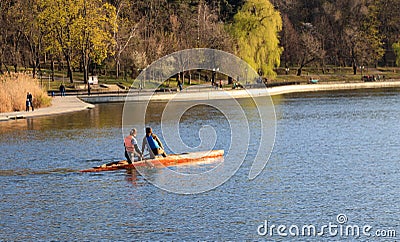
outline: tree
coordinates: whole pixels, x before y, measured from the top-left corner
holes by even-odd
[[[81,0],[82,7],[78,13],[77,17],[71,27],[72,40],[76,49],[81,57],[81,62],[83,66],[84,79],[84,83],[88,82],[89,65],[92,61],[97,64],[99,64],[106,58],[109,53],[111,54],[115,43],[111,33],[117,32],[116,15],[115,7],[107,3],[103,4],[101,0]]]
[[[10,71],[7,65],[11,65],[14,67],[14,71],[17,72],[18,65],[22,62],[21,50],[22,44],[23,35],[20,29],[20,25],[19,21],[20,13],[19,5],[18,1],[9,0],[0,1],[0,5],[1,15],[0,20],[1,25],[0,32],[1,30],[0,41],[1,41],[0,45],[0,67],[2,63],[6,67],[8,74]]]
[[[118,80],[121,67],[121,61],[123,54],[129,47],[133,39],[133,38],[137,36],[137,30],[140,23],[135,21],[134,10],[133,11],[134,6],[132,2],[128,0],[117,0],[113,1],[113,5],[116,9],[116,16],[115,20],[116,22],[114,25],[118,26],[118,29],[115,28],[113,32],[113,36],[115,44],[114,47],[114,55],[113,55],[115,67],[115,75]]]
[[[360,28],[361,32],[361,41],[360,41],[364,48],[359,48],[362,50],[359,55],[364,61],[367,65],[376,65],[379,60],[383,57],[385,51],[383,47],[383,41],[382,43],[383,35],[379,31],[378,10],[378,6],[375,4],[379,1],[375,0],[368,6],[368,13]]]
[[[377,1],[377,17],[379,24],[379,34],[381,34],[383,38],[382,41],[383,45],[386,50],[385,54],[382,60],[383,65],[392,65],[393,61],[392,52],[393,44],[397,41],[400,34],[400,14],[399,16],[400,8],[400,0],[386,0],[382,1]]]
[[[396,63],[399,67],[400,63],[400,42],[397,42],[392,45],[394,46],[392,46],[396,55]]]
[[[212,48],[232,52],[232,48],[233,44],[232,38],[226,30],[224,23],[219,20],[220,17],[223,17],[224,11],[234,11],[235,6],[231,6],[226,0],[221,0],[221,6],[222,10],[218,9],[212,9],[211,7],[201,0],[198,2],[197,21],[196,25],[198,29],[197,30],[197,47],[204,48]],[[219,14],[217,13],[223,11]]]
[[[306,24],[306,29],[301,33],[300,38],[300,65],[297,71],[297,76],[301,76],[303,67],[315,61],[321,60],[324,58],[325,54],[322,43],[321,38],[316,32],[312,31],[313,27],[309,24]]]
[[[8,1],[0,1],[0,10],[2,14],[1,18],[0,19],[0,26],[2,26],[0,29],[0,74],[4,74],[3,73],[2,69],[3,63],[9,73],[9,70],[6,64],[6,60],[8,59],[8,52],[9,42],[10,36],[12,36],[14,31],[11,28],[12,24],[10,23],[12,22],[11,17],[10,11],[13,5],[11,0],[6,0]]]
[[[273,69],[275,66],[279,66],[282,49],[279,45],[278,33],[282,28],[282,20],[280,14],[268,0],[248,0],[234,17],[234,22],[232,26],[232,32],[237,41],[238,55],[248,63],[256,70],[267,76],[275,76],[276,74]]]
[[[82,5],[71,0],[41,0],[41,8],[44,10],[38,15],[39,22],[43,27],[48,29],[47,33],[45,37],[48,42],[54,42],[54,46],[53,50],[60,54],[64,56],[67,66],[67,77],[69,77],[71,83],[73,83],[73,75],[72,66],[74,50],[74,46],[72,32],[72,27],[75,21],[78,17],[79,11]]]
[[[23,34],[24,38],[24,43],[28,49],[29,57],[29,65],[33,68],[32,75],[34,79],[37,72],[37,68],[41,73],[40,62],[40,58],[44,53],[43,45],[44,29],[39,24],[36,17],[41,10],[38,4],[39,0],[21,0],[17,2],[17,6],[19,10],[17,29]]]
[[[381,41],[382,35],[378,32],[379,22],[377,18],[378,14],[376,0],[339,0],[334,2],[324,1],[321,5],[321,14],[315,19],[316,27],[320,33],[324,33],[324,44],[325,50],[329,53],[330,57],[335,59],[337,64],[345,66],[349,64],[353,67],[353,73],[357,74],[357,66],[368,64],[375,63],[383,56],[383,50]]]
[[[88,67],[91,60],[98,64],[105,59],[113,46],[112,33],[116,31],[116,17],[115,8],[107,3],[103,4],[101,0],[41,0],[41,6],[43,10],[38,16],[41,26],[48,29],[45,37],[47,41],[56,43],[50,49],[55,52],[63,55],[67,64],[68,74],[71,83],[73,82],[72,71],[72,66],[77,66],[82,63],[84,71],[84,81],[87,82],[88,78]]]
[[[283,22],[283,25],[281,33],[281,44],[283,48],[282,58],[284,63],[285,67],[289,67],[289,63],[292,64],[298,64],[301,53],[300,40],[299,42],[300,36],[294,27],[290,19],[289,18],[288,14],[284,14],[282,18]]]

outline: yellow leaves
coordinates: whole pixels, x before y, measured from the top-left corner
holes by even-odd
[[[102,0],[39,0],[39,6],[44,10],[38,15],[38,20],[42,28],[48,33],[46,36],[48,43],[57,42],[57,46],[49,48],[64,54],[69,53],[80,59],[82,51],[89,53],[89,57],[99,63],[105,59],[108,54],[112,53],[111,48],[115,42],[112,37],[112,33],[117,31],[116,10],[113,6],[107,3],[103,4]],[[75,63],[79,63],[77,60]]]
[[[278,34],[282,27],[282,20],[279,12],[275,10],[273,5],[267,0],[249,0],[234,17],[234,23],[232,27],[232,32],[237,41],[239,56],[247,62],[256,70],[261,70],[266,75],[271,77],[276,75],[272,68],[280,64],[280,56],[282,52],[282,48],[279,47],[279,38]]]
[[[396,55],[396,63],[399,67],[400,63],[400,41],[395,43],[394,42],[393,46],[392,46]]]

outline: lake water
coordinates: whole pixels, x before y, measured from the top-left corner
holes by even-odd
[[[274,98],[277,120],[277,130],[274,150],[264,171],[254,181],[247,180],[251,162],[257,152],[254,144],[250,144],[249,152],[243,165],[233,177],[221,186],[207,192],[195,195],[179,195],[162,190],[152,185],[135,171],[119,171],[85,174],[78,171],[107,162],[123,159],[121,123],[122,104],[98,104],[95,109],[71,114],[0,123],[0,240],[22,240],[27,241],[48,240],[88,240],[92,241],[107,240],[246,240],[311,241],[352,239],[356,237],[339,232],[340,226],[355,225],[361,227],[370,226],[370,237],[361,233],[359,240],[377,240],[376,231],[397,232],[397,237],[385,238],[390,241],[400,238],[400,222],[400,93],[398,89],[294,94]],[[190,146],[194,147],[200,143],[197,132],[204,125],[214,126],[218,137],[215,149],[229,149],[229,129],[227,121],[219,111],[201,106],[191,109],[181,120],[180,127],[182,139]],[[321,233],[321,227],[332,223],[339,231],[335,236],[322,228],[323,235],[301,235],[302,225],[314,225]],[[151,106],[153,113],[147,121],[157,133],[162,105],[158,103]],[[212,169],[216,164],[205,164],[183,168],[191,172]],[[252,114],[254,107],[247,100],[241,100],[246,112]],[[289,228],[281,231],[290,235],[278,234],[277,228],[281,224]],[[257,116],[249,115],[250,126],[257,123]],[[268,233],[262,236],[266,220]],[[243,152],[242,147],[237,147],[233,152]],[[296,234],[296,225],[300,231]]]

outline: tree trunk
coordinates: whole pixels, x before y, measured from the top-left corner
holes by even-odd
[[[73,73],[72,68],[68,63],[67,77],[69,77],[70,83],[73,83]]]
[[[229,86],[231,84],[233,84],[233,78],[230,76],[228,76],[228,82]]]
[[[33,64],[32,77],[35,78],[36,76],[36,66],[37,65]]]
[[[297,76],[301,76],[302,72],[302,68],[304,68],[302,66],[298,68],[297,72]]]
[[[4,63],[3,62],[4,67],[5,67],[8,74],[10,75],[11,74],[9,69],[7,65]]]
[[[308,60],[307,61],[305,57],[304,57],[301,62],[300,66],[297,71],[297,76],[301,76],[302,72],[302,68],[307,65],[313,62],[314,60],[315,62],[315,57],[312,58]]]
[[[65,57],[67,64],[67,76],[70,80],[70,83],[73,83],[73,74],[72,70],[71,61],[69,56],[67,56]]]
[[[36,56],[35,61],[33,63],[33,71],[32,75],[34,79],[36,75],[36,70],[40,65],[40,61],[39,56]]]
[[[88,83],[89,69],[90,58],[89,58],[86,50],[84,51],[83,52],[82,57],[82,61],[81,65],[83,69],[83,71],[84,77],[83,75],[84,80],[84,84],[86,84]],[[90,88],[87,89],[90,90]],[[88,86],[89,88],[89,83]]]
[[[133,79],[137,77],[138,75],[136,68],[133,64],[131,67],[131,78]]]
[[[67,77],[69,77],[70,83],[73,83],[73,73],[72,68],[69,64],[67,68],[68,69],[67,72]]]
[[[83,76],[84,80],[84,84],[88,83],[88,66],[89,65],[85,64],[83,66],[83,74],[84,74]]]
[[[310,62],[306,62],[305,57],[304,56],[301,62],[300,66],[297,71],[297,76],[301,76],[302,74],[302,68],[308,63]]]
[[[116,61],[116,79],[120,78],[119,77],[120,67],[120,61],[118,58]]]
[[[88,80],[88,71],[89,73],[88,66],[88,62],[90,61],[84,60],[83,63],[83,70],[84,84],[87,84],[87,89],[89,97],[91,93],[91,89],[90,84]]]
[[[52,55],[51,60],[51,78],[52,82],[56,81],[54,79],[54,70],[55,68],[54,59]]]
[[[88,96],[92,95],[91,94],[91,89],[89,81],[87,84]]]
[[[356,75],[357,73],[357,66],[355,58],[353,56],[352,61],[353,74]]]
[[[63,65],[60,58],[57,58],[58,65],[57,66],[57,70],[61,72],[63,68]]]
[[[356,61],[354,48],[352,48],[352,60],[353,74],[356,75],[357,73],[357,65]]]

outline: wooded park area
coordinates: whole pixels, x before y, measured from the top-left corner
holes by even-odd
[[[276,75],[275,68],[280,67],[296,68],[299,76],[304,66],[317,66],[324,71],[327,66],[344,67],[352,67],[355,75],[360,66],[394,66],[399,63],[400,49],[400,0],[223,0],[32,0],[0,0],[0,74],[20,70],[30,70],[34,75],[44,69],[50,69],[54,79],[54,70],[67,72],[70,82],[74,81],[73,75],[74,71],[82,72],[86,84],[90,71],[118,77],[122,72],[133,77],[154,61],[172,52],[192,48],[212,48],[226,51],[237,55],[246,61],[263,76],[272,77]]]

